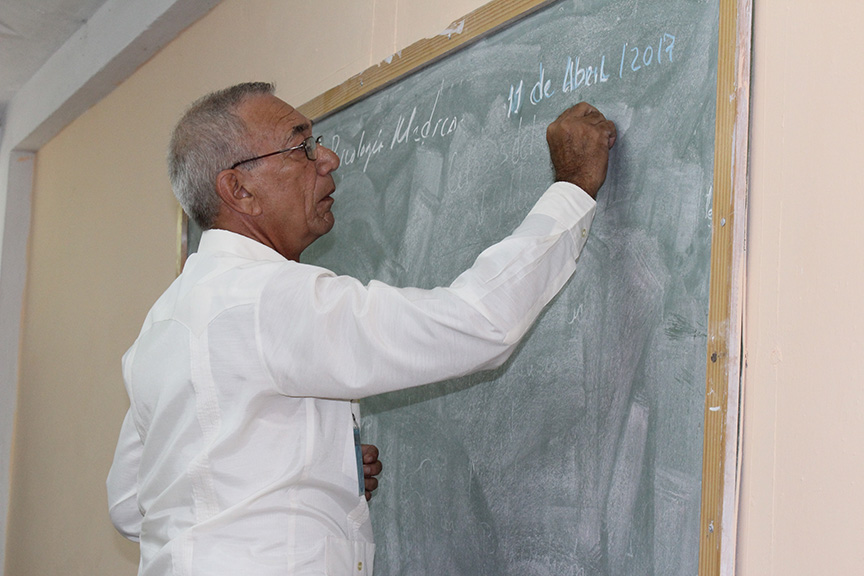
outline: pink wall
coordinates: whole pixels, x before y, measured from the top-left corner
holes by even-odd
[[[739,521],[738,572],[741,576],[835,575],[860,574],[864,568],[864,364],[864,232],[860,223],[864,207],[864,179],[860,173],[864,155],[864,60],[864,37],[859,30],[864,20],[864,4],[854,1],[767,0],[755,2],[751,134],[751,174],[745,334],[745,373],[742,484]]]

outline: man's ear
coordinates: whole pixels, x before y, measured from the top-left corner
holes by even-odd
[[[256,216],[262,212],[262,208],[256,194],[249,190],[244,184],[245,179],[245,174],[235,169],[222,170],[217,176],[216,190],[223,202],[233,211],[243,215]]]

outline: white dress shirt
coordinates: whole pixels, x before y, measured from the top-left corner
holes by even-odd
[[[426,290],[392,287],[373,280],[368,285],[314,266],[293,262],[252,239],[224,230],[206,231],[183,272],[152,307],[136,341],[123,357],[123,374],[130,402],[107,483],[111,520],[125,537],[141,541],[140,575],[199,575],[372,574],[374,547],[368,509],[359,489],[350,400],[447,379],[502,365],[545,305],[571,276],[594,214],[594,200],[572,184],[553,184],[513,234],[485,251],[448,287]]]

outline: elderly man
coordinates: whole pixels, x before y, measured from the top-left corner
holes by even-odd
[[[564,112],[546,131],[556,179],[513,234],[487,250],[448,287],[425,290],[362,283],[298,261],[303,250],[334,226],[332,174],[340,159],[313,136],[311,121],[274,95],[270,84],[248,83],[211,94],[196,102],[178,123],[171,142],[169,166],[174,191],[186,212],[205,230],[198,251],[149,312],[139,336],[123,358],[123,374],[130,401],[108,482],[110,512],[116,528],[128,538],[141,540],[140,575],[195,575],[371,574],[374,547],[363,483],[353,399],[447,379],[503,364],[542,309],[571,276],[594,214],[594,197],[606,178],[608,152],[617,137],[613,124],[584,102]]]

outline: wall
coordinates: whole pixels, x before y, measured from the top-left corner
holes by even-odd
[[[858,56],[864,49],[860,26],[864,19],[864,5],[853,0],[817,3],[806,0],[756,0],[752,96],[751,175],[745,335],[746,349],[743,466],[739,531],[739,573],[743,576],[831,575],[860,574],[864,563],[864,490],[864,365],[860,362],[864,341],[864,305],[861,300],[864,283],[864,236],[860,222],[864,201],[860,166],[864,150],[864,118],[860,111],[864,96],[864,65]]]
[[[176,209],[164,173],[164,151],[171,125],[189,102],[206,91],[246,79],[275,79],[280,97],[300,104],[415,40],[444,29],[453,20],[482,4],[482,0],[451,0],[435,3],[373,0],[290,3],[259,0],[227,0],[41,149],[38,155],[30,243],[5,574],[11,576],[54,574],[135,574],[137,549],[115,534],[107,519],[103,484],[126,403],[118,360],[135,336],[146,310],[174,275]],[[858,105],[864,100],[860,54],[864,44],[858,32],[864,9],[855,2],[812,3],[808,0],[760,0],[755,7],[751,190],[748,271],[743,464],[737,574],[751,576],[857,573],[864,559],[861,482],[864,477],[864,371],[854,354],[864,345],[864,307],[856,301],[864,281],[864,242],[855,221],[864,208],[857,166],[864,150]]]
[[[297,105],[391,55],[402,46],[445,29],[451,21],[482,4],[481,0],[448,0],[432,8],[425,3],[371,0],[318,3],[227,0],[146,64],[140,70],[41,149],[37,157],[21,357],[5,572],[7,576],[58,574],[136,574],[138,548],[115,533],[108,520],[104,484],[122,418],[128,404],[120,375],[120,357],[135,337],[149,306],[175,276],[177,209],[165,175],[164,155],[171,127],[189,102],[208,91],[248,79],[275,80],[281,97]]]
[[[6,528],[9,506],[10,470],[13,423],[17,399],[24,287],[26,278],[31,202],[35,152],[84,112],[112,91],[182,31],[209,11],[220,0],[152,0],[134,3],[123,0],[106,0],[101,6],[26,82],[3,110],[0,140],[0,575],[5,561]]]

